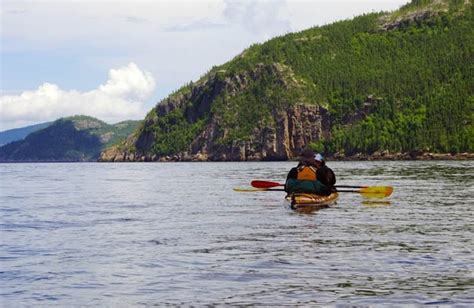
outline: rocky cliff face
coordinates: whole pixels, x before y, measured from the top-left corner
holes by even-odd
[[[293,158],[305,147],[311,142],[319,140],[325,135],[329,134],[329,121],[326,110],[322,107],[309,105],[296,105],[286,110],[275,110],[272,114],[275,124],[271,126],[255,127],[250,141],[236,141],[229,145],[220,145],[214,141],[226,135],[226,129],[221,129],[217,120],[213,118],[204,131],[195,139],[191,145],[189,154],[183,159],[220,161],[285,160]]]
[[[260,82],[262,78],[271,79],[279,88],[296,88],[301,87],[300,83],[286,67],[280,64],[266,65],[259,65],[245,74],[221,77],[218,72],[204,81],[192,85],[190,90],[183,94],[175,94],[156,106],[154,111],[147,116],[136,137],[131,137],[124,144],[108,149],[101,154],[100,160],[105,161],[241,161],[264,160],[285,160],[295,158],[304,147],[329,135],[330,121],[327,109],[317,105],[312,105],[296,97],[295,101],[284,99],[276,107],[269,110],[271,118],[266,121],[259,121],[254,125],[249,138],[229,140],[230,133],[235,127],[245,124],[237,122],[233,126],[226,122],[224,109],[232,110],[232,99],[241,93],[247,91],[252,91],[251,86],[253,82]],[[150,128],[158,126],[160,117],[164,117],[176,110],[180,110],[188,123],[195,123],[203,118],[207,119],[203,129],[199,131],[189,143],[187,149],[167,155],[160,155],[153,150],[157,139],[156,130]],[[212,107],[218,99],[224,102],[219,110]]]

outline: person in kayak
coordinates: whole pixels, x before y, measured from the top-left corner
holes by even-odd
[[[320,154],[316,154],[310,149],[306,149],[302,151],[298,165],[290,170],[287,176],[287,179],[285,183],[285,191],[288,193],[314,193],[320,195],[330,195],[335,189],[334,187],[336,180],[334,173],[330,168],[326,166],[323,156]]]
[[[334,187],[336,183],[336,177],[333,171],[333,170],[328,167],[327,166],[324,157],[320,154],[319,153],[314,156],[314,158],[317,170],[317,180],[319,181],[327,187],[329,192],[336,191],[335,187]]]

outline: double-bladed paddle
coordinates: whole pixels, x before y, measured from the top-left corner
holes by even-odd
[[[393,187],[389,186],[359,186],[343,185],[335,186],[338,192],[348,192],[359,193],[365,197],[372,198],[383,198],[387,197],[391,195],[393,191]],[[260,190],[253,190],[256,191],[275,190],[277,189],[270,189],[281,186],[284,186],[284,184],[268,181],[255,180],[251,182],[251,186]],[[344,190],[344,188],[353,188],[353,190]]]

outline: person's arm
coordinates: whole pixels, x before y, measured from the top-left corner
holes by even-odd
[[[334,173],[329,167],[325,166],[320,168],[317,170],[317,179],[322,183],[327,186],[331,188],[334,186],[336,181]]]
[[[289,172],[287,176],[287,180],[290,179],[297,179],[297,168],[292,168]]]
[[[332,176],[331,177],[331,183],[330,183],[332,187],[334,187],[336,183],[336,178],[335,173],[331,170],[333,169],[329,169]]]
[[[297,179],[297,168],[295,167],[290,170],[287,176],[287,177],[285,184],[284,189],[287,193],[291,192],[288,190],[288,181],[292,179]]]

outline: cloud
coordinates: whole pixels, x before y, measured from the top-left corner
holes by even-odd
[[[200,18],[194,18],[190,21],[174,22],[170,25],[163,27],[163,30],[169,32],[188,32],[213,29],[220,30],[227,29],[233,26],[239,27],[249,33],[264,37],[266,39],[275,34],[281,34],[291,31],[291,26],[289,18],[286,14],[287,4],[286,0],[276,0],[272,1],[260,0],[244,0],[240,1],[230,0],[223,0],[220,12],[220,14],[212,17]]]
[[[143,18],[132,16],[122,16],[122,19],[127,22],[134,24],[142,24],[147,22],[147,20]]]
[[[228,27],[228,24],[223,23],[215,22],[205,19],[198,19],[190,22],[170,25],[163,27],[163,30],[167,32],[182,32],[202,30],[212,29],[216,29],[220,30],[224,28]]]
[[[107,122],[112,123],[128,119],[140,119],[144,117],[146,110],[143,101],[151,96],[155,88],[155,81],[151,74],[138,68],[137,64],[131,63],[129,65],[115,69],[111,69],[107,81],[96,89],[86,92],[81,92],[74,90],[62,90],[56,84],[44,83],[35,90],[31,91],[25,91],[19,95],[6,95],[0,97],[0,117],[2,130],[36,123],[54,120],[61,117],[83,114],[96,117]]]
[[[99,87],[99,91],[111,97],[127,97],[131,100],[136,99],[142,100],[149,96],[154,89],[155,85],[154,79],[149,72],[141,71],[136,64],[130,63],[127,67],[123,67],[118,69],[111,69],[109,72],[109,79],[106,84]]]
[[[248,0],[244,1],[224,0],[224,5],[223,16],[229,23],[238,24],[248,31],[256,34],[263,35],[266,39],[276,34],[279,35],[289,32],[292,30],[289,16],[287,14],[287,3],[285,0],[265,1],[264,0],[256,1]]]

